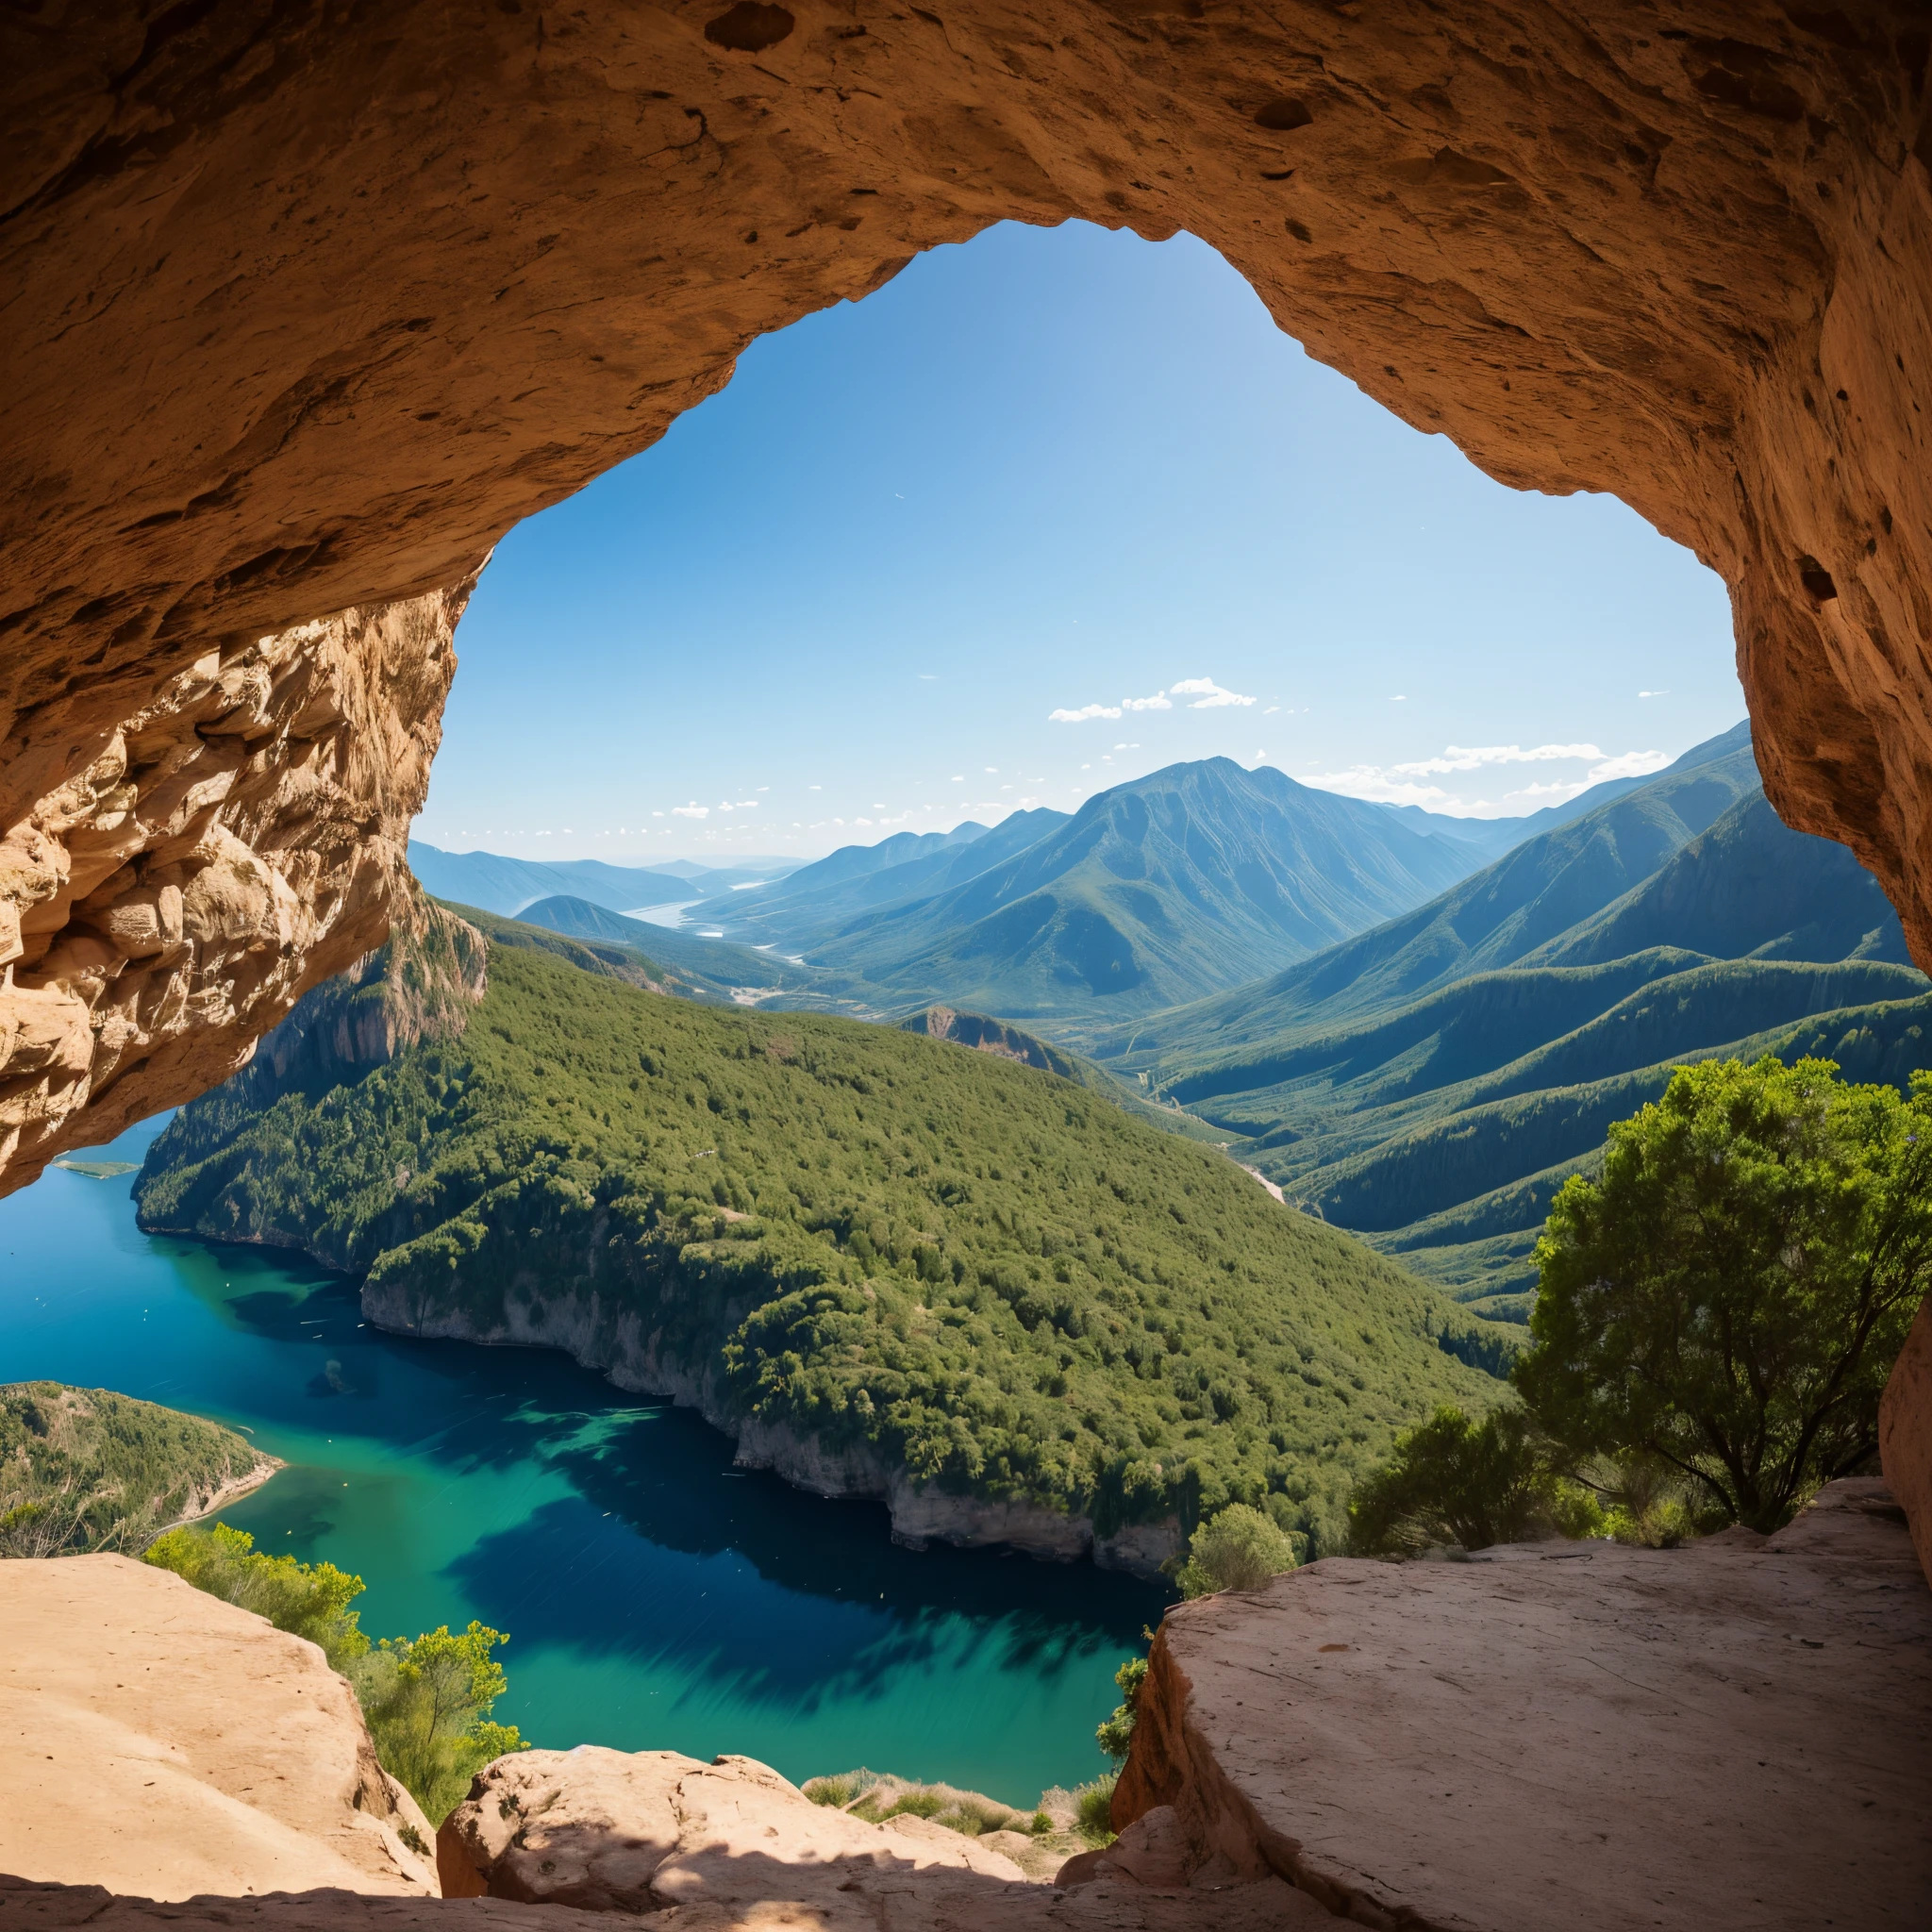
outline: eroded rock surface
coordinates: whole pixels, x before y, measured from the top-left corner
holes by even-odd
[[[1209,1892],[1163,1869],[1149,1885],[1114,1865],[1074,1890],[1029,1881],[1010,1859],[973,1839],[912,1815],[874,1824],[812,1802],[768,1767],[745,1757],[723,1757],[708,1765],[669,1751],[628,1754],[589,1746],[567,1752],[529,1752],[497,1760],[481,1774],[437,1838],[445,1899],[488,1898],[640,1916],[683,1932],[735,1932],[741,1927],[794,1924],[826,1932],[1043,1932],[1050,1926],[1137,1927],[1155,1932],[1215,1925],[1219,1932],[1269,1932],[1328,1915],[1272,1876]]]
[[[1770,1541],[1740,1529],[1675,1552],[1567,1543],[1504,1547],[1459,1565],[1325,1559],[1252,1594],[1213,1596],[1171,1611],[1155,1644],[1129,1760],[1115,1797],[1115,1825],[1170,1812],[1141,1856],[1251,1875],[1274,1871],[1357,1923],[1425,1931],[1715,1932],[1776,1925],[1918,1925],[1932,1891],[1932,1606],[1898,1507],[1881,1483],[1840,1482]]]
[[[431,1830],[412,1798],[379,1768],[352,1690],[315,1647],[159,1570],[115,1555],[0,1562],[0,1746],[6,1768],[0,1815],[0,1871],[23,1878],[177,1901],[200,1893],[241,1895],[335,1887],[368,1894],[434,1894]],[[0,1892],[0,1924],[11,1924],[13,1900]]]
[[[0,835],[32,833],[3,890],[39,937],[108,882],[57,827],[118,836],[118,738],[153,707],[201,704],[178,680],[210,657],[220,676],[264,636],[322,665],[371,625],[435,623],[502,530],[641,447],[721,383],[756,335],[875,287],[914,253],[1008,218],[1195,232],[1224,253],[1309,351],[1514,486],[1613,491],[1725,575],[1767,788],[1790,823],[1847,841],[1891,891],[1921,963],[1932,963],[1932,463],[1925,445],[1932,348],[1932,179],[1924,87],[1932,32],[1919,0],[1727,0],[1335,5],[1310,0],[963,0],[937,10],[842,0],[767,6],[666,0],[572,12],[484,0],[407,0],[347,15],[246,1],[87,0],[9,11],[0,28],[4,475],[0,474]],[[184,983],[128,967],[175,946],[168,857],[111,893],[12,1022],[16,1180],[90,1108],[94,1134],[218,1077],[296,991],[377,940],[388,800],[349,777],[317,824],[301,732],[257,745],[258,809],[227,832],[293,899],[216,840],[207,860],[237,868],[235,918]],[[374,775],[412,732],[433,734],[437,680],[406,675],[342,711]],[[327,842],[358,805],[375,851],[357,864]]]
[[[1932,1583],[1932,1296],[1920,1307],[1905,1346],[1891,1371],[1881,1401],[1879,1422],[1881,1461],[1887,1485],[1906,1512],[1927,1583]]]
[[[66,1148],[97,1141],[233,1073],[304,992],[378,946],[409,883],[405,856],[408,822],[422,805],[454,660],[452,636],[468,587],[371,611],[358,610],[200,655],[126,710],[92,725],[57,706],[17,720],[29,736],[0,774],[0,789],[27,792],[0,821],[0,1182],[21,1185]],[[94,679],[76,675],[78,704]]]

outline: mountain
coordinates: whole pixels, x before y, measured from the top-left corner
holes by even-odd
[[[1173,766],[1101,793],[1042,838],[961,884],[913,903],[861,916],[813,946],[813,960],[856,974],[886,995],[943,1000],[1019,1020],[1089,1025],[1120,1012],[1144,1012],[1216,987],[1232,986],[1417,903],[1468,870],[1464,849],[1409,833],[1379,808],[1304,787],[1267,766],[1251,772],[1224,758]]]
[[[1232,1153],[1283,1187],[1289,1198],[1396,1254],[1486,1313],[1522,1316],[1535,1274],[1529,1255],[1557,1187],[1595,1159],[1608,1125],[1661,1093],[1674,1065],[1710,1056],[1819,1053],[1840,1060],[1850,1077],[1903,1083],[1932,1058],[1932,1002],[1884,894],[1843,846],[1787,829],[1752,781],[1697,834],[1673,838],[1744,774],[1736,750],[1688,762],[1524,847],[1414,914],[1262,983],[1153,1019],[1104,1065],[1155,1100],[1179,1104],[1233,1139]],[[1591,904],[1633,870],[1643,875],[1600,904]]]
[[[579,898],[618,912],[697,899],[708,893],[727,893],[737,885],[759,885],[791,868],[794,860],[740,861],[727,868],[700,866],[685,859],[647,868],[618,866],[596,860],[534,861],[480,852],[452,854],[412,839],[408,849],[410,868],[429,894],[510,917],[536,900],[560,894]]]
[[[1008,1537],[1016,1504],[1050,1513],[1067,1555],[1086,1541],[1140,1568],[1176,1549],[1181,1528],[1235,1495],[1257,1500],[1323,1550],[1341,1547],[1350,1481],[1440,1401],[1482,1410],[1497,1400],[1511,1341],[1350,1237],[1283,1208],[1221,1153],[1160,1133],[1055,1074],[906,1031],[824,1016],[726,1010],[655,995],[568,957],[586,944],[488,916],[487,987],[462,1032],[402,1047],[385,1065],[321,1092],[226,1086],[180,1110],[152,1146],[136,1191],[143,1227],[298,1248],[359,1277],[366,1320],[399,1332],[566,1348],[630,1387],[693,1402],[754,1460],[841,1492],[894,1493],[968,1541]]]
[[[869,847],[846,847],[755,895],[708,900],[689,915],[693,921],[716,923],[732,938],[773,941],[790,953],[808,949],[866,912],[931,896],[963,883],[1032,844],[1070,816],[1043,808],[1011,814],[991,831],[971,822],[947,834],[898,835]]]
[[[1760,789],[1749,741],[1733,731],[1694,749],[1641,786],[1517,848],[1414,910],[1296,964],[1263,982],[1169,1011],[1113,1037],[1111,1045],[1139,1053],[1181,1052],[1197,1057],[1269,1039],[1281,1032],[1383,1008],[1456,979],[1509,966],[1605,907],[1651,874],[1740,797]]]

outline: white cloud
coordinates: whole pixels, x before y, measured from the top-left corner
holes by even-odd
[[[700,806],[693,801],[686,806],[673,808],[673,815],[699,820],[707,818],[709,814],[710,808]]]
[[[750,800],[739,801],[737,808],[743,809],[758,809],[758,801],[755,798]]]
[[[1621,777],[1647,775],[1662,769],[1672,760],[1658,750],[1628,752],[1594,765],[1588,774],[1591,782],[1601,782]]]
[[[1669,691],[1641,691],[1636,694],[1641,699],[1646,699],[1664,696],[1671,694]]]
[[[1253,706],[1257,701],[1254,696],[1238,693],[1221,687],[1211,679],[1203,677],[1178,681],[1171,689],[1175,695],[1191,695],[1193,700],[1189,708],[1207,708]]]
[[[1588,743],[1567,744],[1548,743],[1526,750],[1515,745],[1471,748],[1449,745],[1438,758],[1395,765],[1390,769],[1406,775],[1422,776],[1471,771],[1496,764],[1577,759],[1602,759],[1605,755],[1596,745]]]
[[[1450,803],[1450,795],[1440,787],[1392,779],[1382,767],[1356,766],[1337,773],[1302,774],[1298,781],[1307,786],[1370,802],[1420,806],[1428,809],[1439,809]]]
[[[1137,712],[1173,709],[1173,704],[1164,690],[1145,698],[1123,700],[1122,709],[1131,712]],[[1187,686],[1176,686],[1174,690],[1186,690]]]
[[[1116,720],[1122,716],[1122,707],[1109,707],[1094,703],[1076,709],[1058,708],[1049,714],[1048,722],[1076,724],[1098,718]]]
[[[1275,714],[1281,708],[1277,705],[1272,705],[1264,708],[1263,716]]]
[[[811,784],[808,788],[814,791],[822,791],[822,786],[818,784]]]
[[[661,818],[666,815],[660,810],[653,810],[651,816],[654,818]]]
[[[963,774],[955,774],[949,779],[949,783],[957,785],[965,783]]]

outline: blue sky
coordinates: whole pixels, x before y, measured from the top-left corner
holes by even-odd
[[[1493,816],[1536,810],[1605,775],[1653,768],[1741,718],[1726,596],[1719,579],[1611,498],[1519,494],[1487,479],[1444,439],[1413,432],[1282,333],[1235,271],[1191,237],[1157,245],[1074,223],[1052,231],[1003,225],[967,245],[932,251],[862,305],[840,305],[752,345],[724,391],[678,421],[659,444],[508,534],[485,574],[457,638],[460,663],[420,837],[437,845],[559,858],[804,854],[1041,804],[1071,809],[1096,789],[1180,759],[1223,755],[1361,795]]]

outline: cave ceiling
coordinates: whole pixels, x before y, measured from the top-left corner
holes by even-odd
[[[1765,783],[1789,823],[1845,841],[1886,885],[1922,963],[1932,964],[1932,476],[1923,408],[1932,391],[1932,146],[1924,103],[1932,19],[1924,4],[1559,4],[1140,0],[1066,4],[42,4],[0,20],[7,140],[0,157],[0,1166],[8,1181],[224,1076],[303,990],[381,941],[434,751],[466,587],[505,529],[658,440],[759,334],[878,287],[917,253],[1008,219],[1198,234],[1248,277],[1281,326],[1416,428],[1447,435],[1493,477],[1525,490],[1613,491],[1725,579]]]

